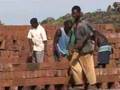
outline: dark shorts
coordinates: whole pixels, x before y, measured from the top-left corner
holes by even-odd
[[[102,52],[98,52],[98,63],[101,64],[108,64],[110,59],[110,53],[112,52],[108,51],[104,51]]]

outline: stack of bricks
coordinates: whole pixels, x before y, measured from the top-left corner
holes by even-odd
[[[30,29],[30,26],[0,26],[0,88],[1,86],[0,90],[2,90],[1,88],[5,87],[18,86],[42,85],[64,84],[67,84],[67,70],[69,66],[67,61],[63,59],[61,62],[54,62],[53,53],[53,40],[57,27],[56,27],[52,25],[44,25],[44,27],[47,33],[48,39],[48,50],[47,50],[49,54],[48,55],[47,60],[45,60],[45,63],[41,65],[37,64],[27,64],[28,59],[29,55],[29,45],[27,37],[28,30]],[[116,82],[120,81],[119,78],[120,71],[119,67],[120,57],[120,43],[119,38],[120,40],[120,34],[115,32],[115,29],[111,26],[107,25],[107,28],[106,25],[96,25],[96,28],[102,32],[108,39],[110,43],[113,47],[113,53],[111,56],[110,64],[104,69],[96,69],[97,80],[99,83],[103,83],[105,82],[107,83],[112,82]]]
[[[119,69],[120,61],[120,33],[116,32],[116,30],[113,26],[112,24],[108,24],[104,25],[101,24],[97,25],[96,25],[98,30],[104,34],[107,38],[113,49],[113,52],[110,57],[110,62],[107,66],[106,68],[98,68],[96,69],[97,81],[103,85],[102,88],[107,89],[108,89],[108,86],[113,89],[119,89],[120,87],[120,82],[119,84],[120,80],[119,78],[120,72],[119,73],[120,67]]]
[[[30,86],[37,85],[35,86],[45,85],[49,85],[49,88],[47,89],[54,90],[55,90],[54,85],[61,84],[65,89],[64,85],[67,85],[67,70],[69,66],[67,60],[63,60],[60,62],[54,62],[52,47],[54,35],[56,31],[56,27],[52,26],[44,25],[44,27],[47,33],[48,39],[48,50],[49,54],[48,55],[47,60],[45,60],[45,63],[41,64],[39,64],[27,63],[29,58],[29,54],[31,53],[29,50],[29,45],[27,37],[28,31],[30,28],[30,26],[0,26],[0,90],[17,90],[17,86],[25,86],[22,90],[27,90],[25,87]]]
[[[107,37],[108,41],[112,47],[113,48],[113,52],[110,57],[110,65],[109,63],[108,68],[111,67],[117,67],[118,64],[119,66],[120,58],[120,39],[119,41],[120,37],[120,33],[116,32],[116,30],[113,26],[112,24],[108,24],[102,25],[100,24],[95,26],[98,26],[96,28]],[[99,28],[101,29],[98,29]]]

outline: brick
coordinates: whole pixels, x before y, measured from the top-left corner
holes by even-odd
[[[0,90],[4,90],[4,87],[0,87]]]
[[[18,87],[17,86],[14,86],[10,87],[10,90],[18,90]]]

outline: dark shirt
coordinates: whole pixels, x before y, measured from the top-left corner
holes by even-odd
[[[93,36],[93,34],[92,30],[89,29],[92,29],[88,27],[88,23],[86,21],[82,21],[80,22],[76,25],[75,32],[76,39],[75,48],[79,50],[80,53],[88,53],[92,51],[93,51],[93,45],[91,37]]]

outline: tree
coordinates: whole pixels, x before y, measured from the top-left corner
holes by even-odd
[[[112,10],[112,8],[110,4],[107,9],[107,12],[111,12]]]
[[[118,8],[117,7],[117,2],[114,2],[113,5],[114,9]]]
[[[49,17],[47,18],[41,22],[41,24],[45,24],[52,23],[56,20],[55,19],[51,17]]]

